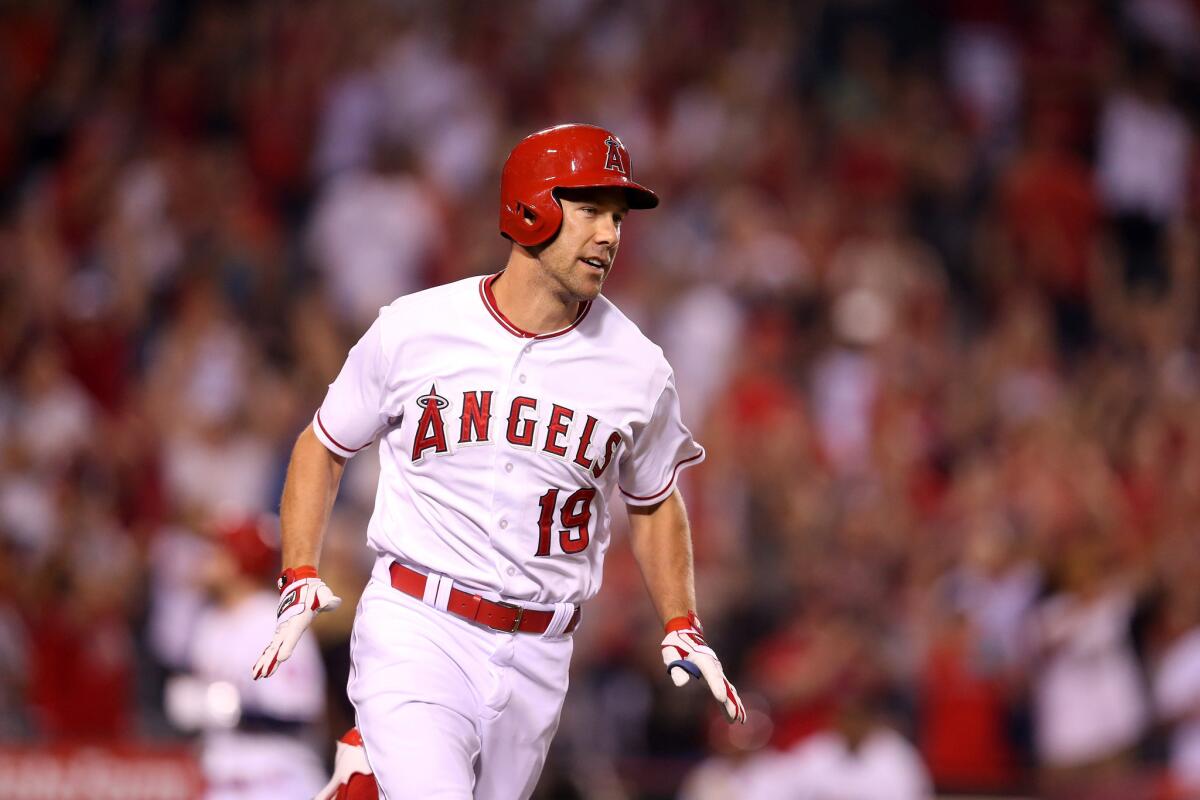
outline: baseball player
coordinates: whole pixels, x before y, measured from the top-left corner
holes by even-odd
[[[276,634],[252,670],[257,679],[275,674],[315,615],[341,603],[317,573],[323,533],[346,460],[378,439],[382,471],[367,540],[379,556],[356,613],[348,689],[368,762],[383,798],[526,798],[532,793],[556,727],[567,687],[573,633],[600,584],[613,500],[623,501],[629,511],[632,546],[666,633],[661,650],[674,684],[701,677],[732,721],[745,721],[741,701],[705,639],[696,613],[689,525],[676,482],[680,471],[705,457],[682,422],[672,372],[661,351],[600,293],[620,244],[621,222],[629,210],[655,208],[657,195],[632,180],[629,153],[615,134],[598,127],[571,123],[539,131],[518,143],[503,166],[499,231],[513,243],[505,269],[402,297],[387,306],[355,346],[293,451],[282,499],[283,558]]]

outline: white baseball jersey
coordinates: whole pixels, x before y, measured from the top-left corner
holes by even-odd
[[[349,354],[312,423],[317,436],[333,453],[348,457],[380,439],[381,476],[367,539],[378,552],[507,598],[542,603],[583,602],[598,591],[604,554],[609,544],[610,498],[645,506],[669,497],[681,468],[699,463],[705,455],[682,422],[672,372],[660,349],[604,297],[582,305],[578,317],[563,330],[537,335],[522,331],[498,310],[490,286],[497,276],[474,277],[399,298],[385,309]]]

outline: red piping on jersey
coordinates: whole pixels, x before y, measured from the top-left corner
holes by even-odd
[[[351,453],[355,453],[370,445],[369,443],[357,448],[349,448],[337,441],[328,431],[325,427],[320,417],[320,409],[318,409],[316,416],[317,423],[321,430],[331,442],[341,449]]]
[[[646,496],[637,496],[625,491],[622,487],[621,493],[634,500],[644,501],[657,499],[661,495],[665,494],[671,487],[674,483],[678,472],[681,467],[703,457],[704,451],[677,463],[673,469],[669,480],[664,488],[653,494]]]
[[[496,321],[510,333],[521,338],[544,339],[552,338],[566,334],[579,325],[590,310],[592,302],[588,301],[581,303],[580,311],[574,321],[566,327],[557,331],[540,334],[536,334],[522,329],[510,321],[498,308],[491,285],[504,271],[486,277],[480,281],[480,295],[485,306]]]

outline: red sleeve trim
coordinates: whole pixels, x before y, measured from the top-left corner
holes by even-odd
[[[665,486],[657,492],[647,496],[640,496],[634,495],[621,488],[621,493],[631,499],[641,501],[649,501],[657,499],[668,492],[675,483],[676,477],[680,468],[698,460],[703,458],[705,454],[703,450],[691,457],[678,462],[673,469],[670,478]]]
[[[348,447],[340,443],[337,439],[332,436],[324,425],[320,415],[320,409],[318,409],[316,416],[316,421],[322,432],[332,443],[342,450],[352,453],[358,452],[369,446],[370,442],[362,446],[355,448]]]

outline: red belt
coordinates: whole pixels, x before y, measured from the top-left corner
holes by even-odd
[[[529,609],[502,601],[492,601],[475,594],[454,588],[450,592],[446,611],[502,632],[540,634],[545,632],[550,624],[555,612]],[[424,599],[427,576],[393,561],[389,568],[391,584],[394,588],[418,599]],[[581,616],[581,608],[576,606],[573,616],[563,633],[570,633],[576,628]]]

